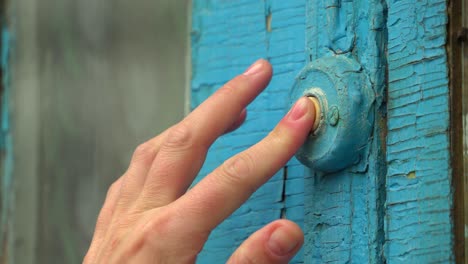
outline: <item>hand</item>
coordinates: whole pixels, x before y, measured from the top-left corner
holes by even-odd
[[[221,135],[240,126],[246,118],[246,107],[269,83],[272,73],[271,65],[263,60],[259,60],[244,73],[226,84],[182,121],[156,137],[139,146],[134,153],[129,167],[125,174],[110,187],[103,207],[98,218],[92,243],[83,263],[194,263],[211,231],[245,202],[251,194],[287,163],[304,141],[312,128],[315,118],[314,106],[310,100],[302,97],[267,137],[247,150],[231,158],[188,191],[188,189],[201,167],[211,144]],[[297,225],[287,220],[278,220],[257,231],[239,247],[230,259],[228,263],[287,263],[301,247],[303,242],[303,233]]]

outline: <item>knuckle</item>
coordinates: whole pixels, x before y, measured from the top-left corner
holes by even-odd
[[[92,263],[91,260],[92,262],[92,257],[90,252],[88,252],[85,256],[83,260],[83,264],[87,264]]]
[[[190,148],[194,145],[193,138],[192,134],[193,135],[192,131],[187,124],[183,123],[181,123],[172,129],[167,138],[165,145],[166,148],[175,149],[180,149],[184,150]]]
[[[112,217],[114,209],[114,203],[116,199],[118,199],[117,195],[120,191],[121,184],[121,180],[119,179],[111,185],[107,191],[107,192],[104,204],[100,212],[99,213],[96,223],[96,230],[99,230],[105,228],[104,223],[105,223]]]
[[[147,225],[143,230],[142,237],[147,241],[154,240],[155,237],[160,238],[167,238],[171,237],[171,233],[173,235],[175,230],[176,230],[174,217],[170,213],[166,213],[163,209],[156,217],[150,219]]]
[[[230,96],[234,93],[236,85],[237,87],[238,85],[236,81],[232,81],[227,83],[224,86],[218,90],[216,94],[218,95],[216,96]]]
[[[234,183],[238,183],[243,182],[244,179],[249,179],[248,175],[251,175],[254,167],[254,163],[253,159],[251,155],[247,153],[242,153],[225,162],[223,166],[222,165],[222,170],[224,175],[227,180]]]
[[[195,227],[187,226],[187,221],[184,212],[176,209],[174,207],[166,206],[158,209],[156,214],[150,214],[151,217],[141,229],[140,238],[143,244],[151,245],[153,249],[165,251],[169,249],[172,250],[177,250],[174,248],[168,248],[169,244],[179,249],[184,254],[195,258],[202,249],[207,239],[209,234],[201,232]]]
[[[113,197],[120,191],[121,185],[121,179],[120,179],[112,183],[107,192],[106,197],[106,201],[107,201]]]
[[[136,162],[138,161],[148,159],[146,158],[151,157],[155,154],[155,150],[156,150],[154,146],[148,142],[141,144],[135,149],[135,150],[133,154],[132,161],[132,162]]]
[[[228,82],[221,88],[216,92],[215,96],[226,98],[226,97],[232,99],[232,95],[233,97],[240,89],[238,88],[245,87],[247,84],[247,80],[245,76],[241,75],[236,77],[232,80]]]

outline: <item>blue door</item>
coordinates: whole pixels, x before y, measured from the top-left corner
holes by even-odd
[[[448,58],[446,51],[448,11],[447,1],[379,0],[346,1],[342,0],[294,0],[286,1],[264,0],[248,1],[196,0],[193,8],[192,43],[192,107],[196,107],[215,90],[260,56],[273,63],[274,77],[268,89],[250,106],[248,120],[241,129],[219,140],[211,150],[199,179],[222,163],[226,158],[246,148],[261,138],[276,124],[287,108],[291,97],[318,85],[327,91],[329,104],[323,121],[328,130],[324,134],[335,130],[333,135],[311,135],[310,144],[303,151],[307,157],[292,160],[227,221],[214,231],[200,258],[200,263],[222,263],[244,239],[255,230],[275,219],[287,218],[301,224],[306,235],[305,246],[293,263],[450,263],[455,261],[451,157],[450,147]],[[352,100],[354,105],[345,105]]]

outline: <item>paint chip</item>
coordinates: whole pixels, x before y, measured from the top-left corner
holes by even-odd
[[[416,173],[417,172],[414,171],[410,172],[407,176],[407,178],[411,179],[415,179],[416,177]]]
[[[267,32],[271,32],[272,30],[271,25],[272,19],[272,15],[273,14],[269,13],[266,18],[266,26]]]

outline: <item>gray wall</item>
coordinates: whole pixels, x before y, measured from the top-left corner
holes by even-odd
[[[89,244],[97,215],[109,185],[124,172],[134,148],[141,142],[148,139],[183,117],[187,104],[188,53],[189,0],[135,0],[131,1],[111,0],[12,0],[10,20],[17,37],[14,61],[13,97],[12,116],[14,120],[16,196],[16,263],[79,263]]]

